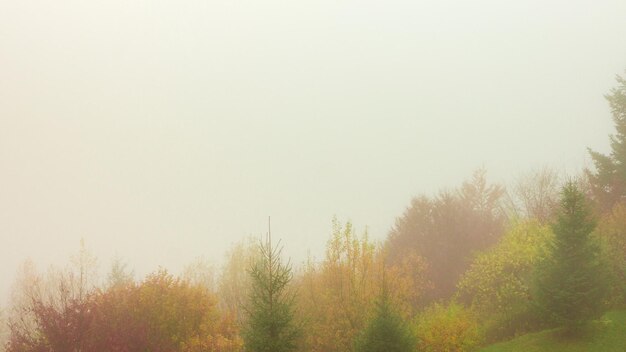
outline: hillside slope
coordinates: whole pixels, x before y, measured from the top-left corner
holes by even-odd
[[[555,336],[554,330],[550,330],[524,335],[509,341],[492,345],[485,348],[480,352],[566,352],[626,352],[626,310],[614,311],[605,314],[601,322],[595,323],[592,331],[586,336],[570,341],[565,341]]]

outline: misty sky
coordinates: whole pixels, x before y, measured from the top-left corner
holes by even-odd
[[[286,253],[299,263],[309,250],[319,258],[330,233],[331,218],[352,219],[359,231],[368,225],[371,237],[381,240],[414,195],[456,186],[483,165],[492,181],[509,182],[531,169],[549,165],[562,172],[575,173],[589,164],[586,147],[608,151],[608,135],[613,129],[604,95],[615,85],[614,76],[626,70],[626,1],[517,1],[221,0],[164,1],[160,0],[0,0],[0,298],[6,296],[19,263],[29,257],[42,266],[66,263],[81,240],[98,256],[104,276],[115,254],[123,257],[140,276],[162,265],[176,272],[196,257],[203,255],[219,263],[232,243],[248,235],[264,234],[271,214],[274,235],[283,239]]]

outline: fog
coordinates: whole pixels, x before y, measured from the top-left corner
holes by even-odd
[[[572,175],[589,165],[586,146],[605,153],[613,126],[604,96],[626,68],[626,1],[611,1],[341,1],[213,0],[159,1],[2,0],[0,8],[0,294],[4,303],[19,264],[29,257],[42,267],[65,263],[82,239],[98,258],[104,275],[114,256],[121,256],[141,275],[163,266],[175,272],[201,255],[219,264],[228,248],[237,240],[265,233],[270,215],[274,236],[282,238],[286,254],[297,264],[308,255],[322,256],[333,215],[352,220],[360,232],[367,227],[372,238],[382,240],[414,196],[456,186],[476,169],[484,166],[491,181],[507,183],[529,169],[547,165]]]

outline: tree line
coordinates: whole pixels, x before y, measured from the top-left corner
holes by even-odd
[[[366,231],[359,233],[351,223],[333,219],[324,257],[295,267],[281,255],[281,245],[272,243],[270,235],[261,241],[243,241],[232,248],[220,272],[201,260],[193,262],[178,277],[160,269],[140,280],[119,260],[114,263],[104,284],[96,283],[95,260],[82,244],[69,269],[52,269],[46,273],[37,272],[32,263],[25,263],[18,275],[9,307],[1,313],[6,351],[248,351],[259,352],[472,351],[485,344],[542,329],[555,328],[566,338],[579,334],[607,310],[626,308],[626,80],[617,76],[617,86],[606,96],[617,132],[610,137],[611,149],[609,156],[590,150],[594,167],[566,179],[547,168],[524,175],[512,188],[488,183],[485,170],[480,170],[457,188],[414,198],[382,243],[370,240]]]

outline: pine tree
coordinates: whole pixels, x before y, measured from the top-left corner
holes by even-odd
[[[243,331],[243,335],[246,351],[257,352],[287,352],[296,350],[301,328],[295,323],[293,311],[294,303],[294,295],[288,292],[288,285],[293,277],[291,265],[282,263],[280,256],[282,248],[278,246],[272,247],[270,234],[267,239],[259,244],[260,258],[252,267],[249,272],[251,276],[252,286],[249,304],[246,308],[247,316],[247,321]]]
[[[551,253],[550,257],[538,267],[535,283],[536,304],[540,313],[548,323],[564,326],[566,332],[571,333],[576,331],[588,321],[600,317],[604,307],[603,300],[606,290],[605,274],[600,258],[599,246],[590,236],[595,226],[595,221],[592,216],[591,208],[584,195],[571,180],[562,188],[561,201],[557,222],[552,226],[555,237],[550,247]]]
[[[611,153],[608,156],[589,149],[590,155],[594,163],[595,168],[595,172],[587,171],[595,200],[606,210],[610,209],[614,204],[622,199],[626,194],[626,79],[617,76],[618,87],[612,89],[611,93],[605,96],[609,104],[616,130],[616,134],[610,136]]]
[[[355,342],[356,352],[413,352],[416,348],[416,340],[411,330],[394,308],[387,291],[383,276],[383,288],[376,306],[375,314],[369,324]]]

